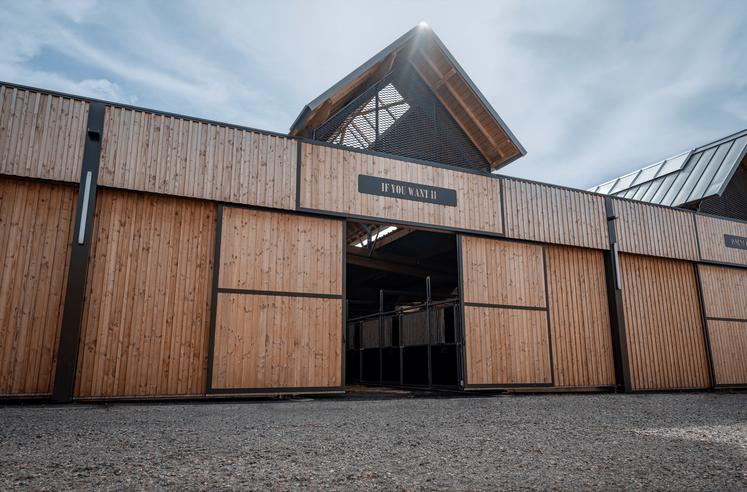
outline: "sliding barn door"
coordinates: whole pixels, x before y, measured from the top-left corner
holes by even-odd
[[[219,229],[220,240],[212,338],[209,393],[241,393],[338,389],[342,387],[343,241],[344,222],[337,220],[241,208],[224,207],[222,211]]]
[[[548,386],[552,384],[547,302],[543,249],[541,245],[463,236],[460,240],[463,298],[464,304],[465,388],[519,386]]]
[[[701,285],[707,330],[709,337],[713,368],[716,386],[747,386],[747,270],[743,269],[702,264],[698,266]]]
[[[692,389],[709,387],[709,373],[704,333],[694,265],[688,261],[624,254],[620,256],[628,360],[633,390]]]

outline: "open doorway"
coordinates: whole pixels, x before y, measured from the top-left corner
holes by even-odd
[[[461,339],[456,235],[377,223],[347,222],[347,267],[346,383],[395,386],[438,387],[457,388],[460,381]]]

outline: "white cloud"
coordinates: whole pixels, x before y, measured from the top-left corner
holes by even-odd
[[[529,155],[504,169],[506,173],[584,188],[743,127],[747,119],[747,4],[736,2],[670,2],[533,1],[471,2],[458,5],[431,1],[380,2],[375,5],[340,1],[290,2],[198,1],[185,3],[107,2],[58,0],[51,3],[7,2],[0,18],[0,79],[126,102],[277,131],[286,131],[302,106],[421,20],[432,26],[528,150]]]

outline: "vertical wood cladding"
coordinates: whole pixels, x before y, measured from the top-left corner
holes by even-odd
[[[465,347],[468,385],[518,385],[551,384],[551,375],[542,246],[516,242],[461,236],[462,276],[465,307]]]
[[[716,385],[747,385],[747,314],[747,269],[741,269],[707,265],[698,265],[711,349]]]
[[[709,265],[699,265],[701,284],[706,317],[713,318],[726,318],[747,320],[747,270]]]
[[[341,299],[253,295],[220,293],[218,299],[212,387],[217,389],[304,388],[337,387],[341,386],[342,303]]]
[[[617,199],[613,199],[615,214],[618,218],[616,224],[618,237],[619,251],[644,255],[693,260],[698,260],[696,232],[692,212]]]
[[[555,385],[562,387],[595,387],[615,384],[615,374],[603,255],[601,251],[561,246],[546,246],[549,305],[552,340],[553,364]]]
[[[542,246],[534,244],[462,236],[462,241],[464,302],[475,303],[532,307],[546,307],[545,299]]]
[[[342,291],[342,221],[307,216],[284,214],[266,211],[225,207],[223,211],[220,276],[219,287],[224,288],[285,292],[294,292],[341,295]]]
[[[342,221],[292,214],[226,207],[223,211],[220,256],[219,287],[230,291],[218,291],[211,387],[215,390],[245,390],[295,388],[336,388],[342,385],[342,243],[344,234]]]
[[[701,259],[711,261],[747,265],[747,250],[727,247],[725,245],[725,235],[738,236],[738,237],[747,238],[747,223],[696,214],[695,218],[697,226],[700,248]]]
[[[183,395],[203,393],[205,388],[211,276],[215,225],[215,205],[204,202],[113,190],[100,190],[97,201],[91,258],[89,269],[76,383],[76,397]]]
[[[68,182],[79,182],[88,114],[88,104],[84,101],[0,85],[0,174],[12,175]]]
[[[73,225],[77,190],[70,186],[54,185],[4,178],[0,178],[0,281],[0,394],[51,394],[59,338]]]
[[[548,185],[520,181],[503,178],[503,189],[505,196],[505,207],[506,237],[599,249],[609,249],[606,214],[603,197],[584,192],[560,188]]]
[[[716,385],[747,385],[747,336],[747,322],[719,320],[708,320],[708,325]]]
[[[323,146],[304,143],[302,149],[300,187],[300,208],[358,216],[362,216],[492,233],[502,233],[500,186],[497,178],[424,165]],[[366,175],[457,190],[457,207],[358,193],[358,175]]]
[[[709,384],[708,368],[697,286],[693,264],[686,261],[621,254],[620,260],[623,288],[623,301],[630,369],[633,390],[706,388]]]
[[[296,142],[287,138],[166,115],[110,106],[106,109],[105,132],[102,144],[101,165],[99,184],[113,187],[284,209],[295,208]]]
[[[549,345],[547,327],[547,315],[545,311],[466,306],[465,311],[467,384],[472,385],[517,385],[550,384],[551,380],[549,357]]]

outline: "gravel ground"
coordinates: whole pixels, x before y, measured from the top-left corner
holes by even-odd
[[[0,407],[0,489],[299,489],[590,489],[747,490],[747,393],[689,393],[685,394],[500,396],[476,398],[443,398],[325,399],[261,402],[187,403]]]

